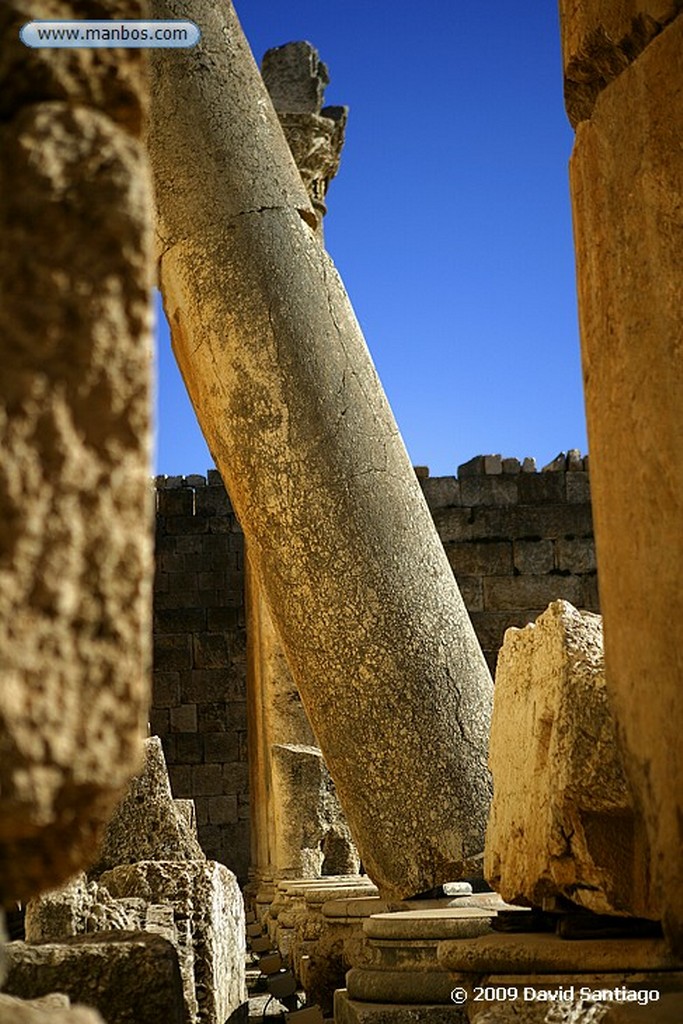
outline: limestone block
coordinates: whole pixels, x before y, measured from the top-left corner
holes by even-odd
[[[105,871],[123,864],[149,860],[166,861],[206,860],[197,839],[196,830],[173,799],[160,737],[150,737],[145,742],[145,759],[142,772],[131,781],[128,791],[108,823],[103,845],[96,863],[89,872],[96,876]]]
[[[185,1024],[182,987],[176,952],[168,942],[159,936],[140,932],[108,932],[72,938],[60,943],[28,944],[19,941],[7,944],[8,973],[4,988],[9,995],[32,998],[57,991],[65,993],[75,1001],[86,1003],[99,1011],[108,1024]]]
[[[272,749],[272,795],[276,826],[276,862],[282,875],[306,876],[353,874],[358,871],[359,859],[320,748],[299,744],[275,744]]]
[[[683,860],[680,855],[683,806],[683,697],[681,652],[683,648],[683,590],[680,584],[680,566],[683,562],[683,420],[681,413],[683,374],[680,341],[683,331],[683,162],[679,126],[683,121],[683,20],[680,16],[648,45],[639,58],[601,93],[590,121],[580,124],[570,167],[576,249],[579,308],[601,605],[605,623],[607,684],[619,731],[627,771],[644,818],[652,853],[652,868],[669,937],[683,951]]]
[[[598,95],[606,85],[620,74],[634,61],[653,38],[683,10],[682,0],[622,0],[618,3],[608,0],[560,0],[560,16],[565,75],[565,102],[569,118],[573,126],[590,117]]]
[[[0,692],[0,897],[24,900],[69,878],[95,856],[97,836],[138,763],[148,700],[149,641],[151,636],[152,508],[149,484],[151,327],[151,203],[145,149],[140,136],[146,95],[144,51],[28,50],[19,39],[18,28],[32,18],[73,18],[73,4],[58,0],[10,0],[0,6],[0,109],[1,279],[0,336],[4,339],[0,390],[0,519],[0,648],[4,675]],[[132,0],[89,4],[88,15],[140,17],[147,5]]]
[[[246,1002],[245,965],[245,927],[243,901],[235,876],[224,865],[213,862],[148,862],[119,866],[105,873],[100,880],[116,898],[138,897],[153,905],[167,904],[173,907],[176,924],[190,921],[194,963],[194,985],[198,1006],[199,1018],[203,1024],[223,1024],[233,1012],[239,1012]]]
[[[59,889],[44,893],[28,902],[26,907],[25,924],[26,942],[58,941],[80,934],[113,930],[136,931],[142,929],[145,918],[145,906],[143,901],[133,899],[115,900],[105,887],[93,881],[88,882],[86,875],[82,873]]]
[[[509,902],[541,906],[545,897],[561,895],[594,912],[656,916],[648,900],[645,855],[635,822],[630,793],[624,776],[605,687],[601,617],[578,611],[565,601],[555,601],[531,626],[507,631],[498,662],[489,763],[494,777],[494,794],[488,826],[484,870],[489,883]]]
[[[81,1006],[71,1006],[69,999],[65,996],[63,1003],[50,996],[34,1000],[21,1000],[8,995],[0,994],[0,1024],[105,1024],[104,1020],[97,1011]]]

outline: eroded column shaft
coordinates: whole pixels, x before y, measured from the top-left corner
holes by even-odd
[[[154,56],[152,155],[159,212],[162,287],[176,354],[201,424],[248,539],[251,562],[266,592],[274,623],[367,870],[387,894],[408,895],[455,875],[481,851],[490,794],[486,757],[492,681],[340,278],[312,232],[316,219],[231,5],[222,6],[203,20],[201,46],[168,59]],[[158,17],[190,17],[189,4],[169,0],[154,5]]]

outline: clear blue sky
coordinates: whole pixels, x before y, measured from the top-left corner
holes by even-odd
[[[380,0],[236,0],[237,11],[258,62],[267,48],[300,38],[313,42],[331,71],[326,103],[349,105],[350,115],[341,169],[328,194],[326,244],[345,282],[413,463],[430,467],[432,475],[447,475],[475,454],[500,452],[506,456],[535,456],[540,467],[562,450],[586,447],[579,350],[567,166],[573,135],[563,109],[561,60],[556,3],[487,4],[426,0],[412,5]],[[176,474],[203,473],[212,463],[172,358],[166,325],[159,323],[157,473]]]

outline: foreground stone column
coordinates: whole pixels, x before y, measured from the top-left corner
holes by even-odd
[[[340,279],[312,232],[317,221],[230,4],[203,19],[201,46],[167,59],[154,56],[152,155],[158,196],[162,286],[176,354],[200,421],[248,539],[251,562],[267,594],[274,623],[367,870],[385,892],[401,896],[421,891],[461,872],[481,850],[491,787],[485,761],[492,682],[433,524]],[[158,17],[191,17],[190,4],[158,1],[153,7]]]
[[[151,240],[152,209],[142,132],[147,100],[145,56],[136,50],[28,50],[19,40],[19,28],[32,18],[73,18],[73,3],[10,0],[0,10],[0,95],[1,207],[0,256],[2,369],[0,373],[0,518],[3,522],[0,550],[0,900],[23,899],[65,880],[95,857],[97,837],[139,761],[147,714],[152,564],[152,521],[149,424]],[[87,5],[91,18],[146,17],[144,2],[100,2]]]
[[[679,2],[636,0],[626,8],[597,0],[584,4],[561,0],[568,109],[577,129],[571,172],[582,349],[591,462],[591,484],[605,640],[606,680],[624,752],[624,762],[649,834],[655,885],[669,939],[683,950],[683,754],[683,590],[680,579],[683,562],[683,200],[683,20]],[[573,82],[581,78],[592,87],[578,105]]]

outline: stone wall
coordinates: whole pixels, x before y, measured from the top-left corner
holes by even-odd
[[[588,459],[574,451],[559,456],[538,473],[533,459],[503,459],[499,456],[478,456],[458,468],[458,477],[428,477],[425,469],[417,468],[427,500],[479,640],[493,673],[506,628],[523,625],[535,619],[553,600],[564,599],[582,609],[599,611],[588,470]]]
[[[207,476],[157,477],[157,568],[155,582],[155,651],[152,732],[161,736],[175,796],[195,798],[199,837],[206,855],[227,864],[244,882],[249,866],[249,808],[246,739],[246,680],[243,536],[218,473],[211,469]],[[458,468],[458,476],[431,478],[422,466],[415,469],[487,660],[493,671],[506,628],[532,622],[552,601],[561,598],[587,610],[599,611],[587,459],[571,451],[537,473],[534,461],[480,455]]]
[[[243,538],[218,472],[210,469],[208,476],[162,477],[156,483],[157,520],[154,613],[154,664],[153,705],[150,714],[151,732],[161,736],[175,798],[195,798],[199,839],[207,856],[226,864],[245,880],[249,863],[248,774],[246,747],[246,636],[245,632]]]

